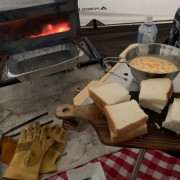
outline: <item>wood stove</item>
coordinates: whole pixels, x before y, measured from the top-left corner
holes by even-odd
[[[99,62],[102,58],[98,52],[86,37],[80,37],[80,24],[77,0],[11,0],[1,0],[0,3],[0,87],[16,83],[23,80],[29,80],[45,76],[67,70],[92,64]],[[7,54],[10,55],[9,59],[5,63]],[[5,52],[6,56],[2,59],[1,56]]]
[[[16,78],[22,81],[34,79],[76,67],[78,63],[78,58],[84,53],[73,42],[77,42],[80,30],[80,24],[77,0],[40,0],[36,2],[35,0],[1,0],[2,5],[0,8],[0,52],[10,56],[3,71],[7,71],[8,78]],[[4,66],[4,58],[2,58],[3,62]],[[1,71],[0,74],[4,74]],[[18,2],[19,6],[17,7]]]
[[[15,54],[40,48],[53,46],[64,43],[68,42],[72,42],[78,36],[80,29],[79,13],[78,10],[77,0],[41,0],[37,1],[33,0],[1,0],[0,4],[0,52],[8,52],[8,54]]]

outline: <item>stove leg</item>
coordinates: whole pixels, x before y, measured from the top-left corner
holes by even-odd
[[[7,61],[9,57],[7,53],[0,53],[0,81],[3,73],[4,67],[5,66]]]
[[[74,43],[87,55],[91,60],[93,58],[91,54],[82,46],[84,45],[81,45],[81,44],[78,40],[74,40]]]

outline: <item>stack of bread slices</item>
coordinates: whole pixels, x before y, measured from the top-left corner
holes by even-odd
[[[122,86],[117,83],[107,83],[100,86],[94,87],[89,89],[89,93],[90,97],[94,100],[94,102],[102,111],[105,115],[106,116],[110,132],[111,141],[114,142],[121,142],[129,140],[147,133],[147,125],[146,123],[148,119],[148,115],[144,113],[144,112],[140,107],[136,100],[131,100],[130,102],[130,98],[129,91],[127,90]]]
[[[166,105],[167,105],[170,98],[172,94],[172,82],[170,79],[166,78],[156,78],[152,79],[149,79],[141,81],[139,99],[139,104],[140,106],[151,110],[156,112],[160,114]]]
[[[139,103],[141,107],[149,109],[156,112],[160,114],[165,107],[166,105],[167,107],[170,98],[171,98],[173,86],[172,87],[172,82],[170,79],[166,78],[154,78],[156,79],[151,79],[143,80],[141,83],[141,85],[139,97]],[[169,105],[168,113],[167,113],[165,121],[163,121],[162,126],[163,127],[170,130],[175,132],[178,134],[180,134],[180,98],[174,98],[174,99],[173,103]]]
[[[89,89],[89,95],[94,101],[97,106],[102,110],[103,110],[104,106],[108,105],[112,105],[128,101],[130,101],[130,98],[129,91],[127,91],[124,87],[119,85],[118,83],[112,82],[113,83],[108,83],[95,87]]]
[[[119,84],[114,82],[115,83],[108,83],[98,86],[89,89],[89,96],[93,99],[95,104],[100,108],[106,117],[110,132],[111,141],[115,143],[117,142],[121,142],[129,140],[147,133],[147,124],[148,116],[141,108],[145,108],[156,112],[160,114],[163,110],[168,104],[169,99],[171,98],[173,86],[171,80],[167,78],[155,78],[153,79],[149,79],[141,81],[139,97],[139,103],[135,100],[130,100],[131,96],[129,95],[129,91]],[[163,127],[170,130],[180,134],[180,98],[174,98],[173,103],[169,105],[168,113],[165,120],[162,124],[162,128]]]

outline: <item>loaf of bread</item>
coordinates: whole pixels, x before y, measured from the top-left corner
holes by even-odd
[[[89,95],[93,100],[96,105],[103,111],[104,106],[108,105],[112,105],[127,101],[131,100],[130,99],[129,91],[127,90],[122,86],[115,82],[111,82],[113,83],[106,83],[99,86],[94,87],[89,89]]]
[[[137,102],[138,101],[132,100],[131,101],[120,103],[121,104],[111,105],[105,106],[103,111],[107,119],[108,124],[110,132],[112,142],[121,142],[129,140],[144,134],[147,133],[147,127],[146,123],[148,119],[148,115],[146,115]]]
[[[168,112],[165,120],[162,124],[163,127],[175,132],[179,135],[180,133],[180,98],[174,98],[174,99],[173,103],[169,106]]]
[[[154,111],[158,113],[161,113],[164,108],[167,104],[172,94],[172,82],[170,79],[166,78],[156,78],[152,79],[149,79],[141,81],[141,84],[139,96],[139,102],[140,106]]]

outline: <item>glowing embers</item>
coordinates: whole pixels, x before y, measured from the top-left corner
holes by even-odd
[[[70,24],[68,23],[60,23],[56,24],[49,24],[45,25],[42,27],[42,31],[39,33],[33,34],[28,37],[31,38],[43,36],[54,34],[59,33],[66,32],[70,30],[71,28],[70,29]]]
[[[22,19],[11,21],[0,23],[0,41],[5,42],[15,41],[24,39],[40,37],[56,34],[65,32],[70,31],[71,27],[71,25],[70,18],[68,13],[58,13],[54,14],[50,14],[42,16],[32,17],[33,18]]]

